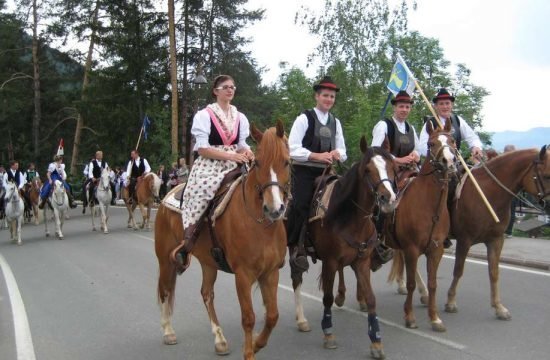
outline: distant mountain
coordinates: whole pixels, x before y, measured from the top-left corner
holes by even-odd
[[[539,127],[524,131],[506,131],[493,133],[492,138],[492,148],[500,152],[503,151],[504,146],[508,144],[512,144],[516,146],[517,149],[530,148],[536,147],[539,148],[546,144],[550,144],[550,127]]]

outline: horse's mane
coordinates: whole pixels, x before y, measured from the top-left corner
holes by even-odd
[[[288,157],[288,145],[287,141],[286,136],[281,139],[276,133],[276,129],[277,128],[273,127],[266,130],[263,135],[262,139],[258,147],[256,157],[261,159],[262,164],[272,164],[276,158],[277,159]]]
[[[491,159],[491,160],[486,162],[488,168],[492,171],[497,171],[503,167],[507,169],[509,168],[511,162],[519,158],[533,158],[538,154],[539,150],[537,149],[523,149],[504,153]]]

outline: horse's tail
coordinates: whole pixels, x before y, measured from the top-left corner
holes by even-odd
[[[404,265],[404,255],[402,250],[400,250],[394,249],[393,259],[391,269],[387,279],[387,281],[391,283],[392,282],[403,273]]]

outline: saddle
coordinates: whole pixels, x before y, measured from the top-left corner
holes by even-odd
[[[415,164],[411,165],[403,165],[399,166],[397,170],[397,174],[396,183],[398,192],[400,191],[407,186],[411,178],[413,178],[417,176],[419,172],[418,166]]]

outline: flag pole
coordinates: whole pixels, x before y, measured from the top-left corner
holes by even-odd
[[[500,222],[499,218],[493,209],[472,173],[462,157],[459,151],[457,151],[457,156],[480,196],[493,218],[496,223]],[[404,67],[409,75],[414,81],[415,85],[430,111],[436,120],[437,123],[440,128],[444,128],[443,127],[442,123],[423,91],[418,82],[400,55],[401,54],[397,54],[398,59],[401,61]]]
[[[139,150],[138,149],[140,142],[142,134],[143,134],[144,127],[142,124],[142,127],[141,127],[137,142],[135,149],[135,150]]]
[[[393,92],[389,91],[388,95],[383,108],[380,115],[380,119],[383,119],[388,105],[391,99],[392,93]]]

